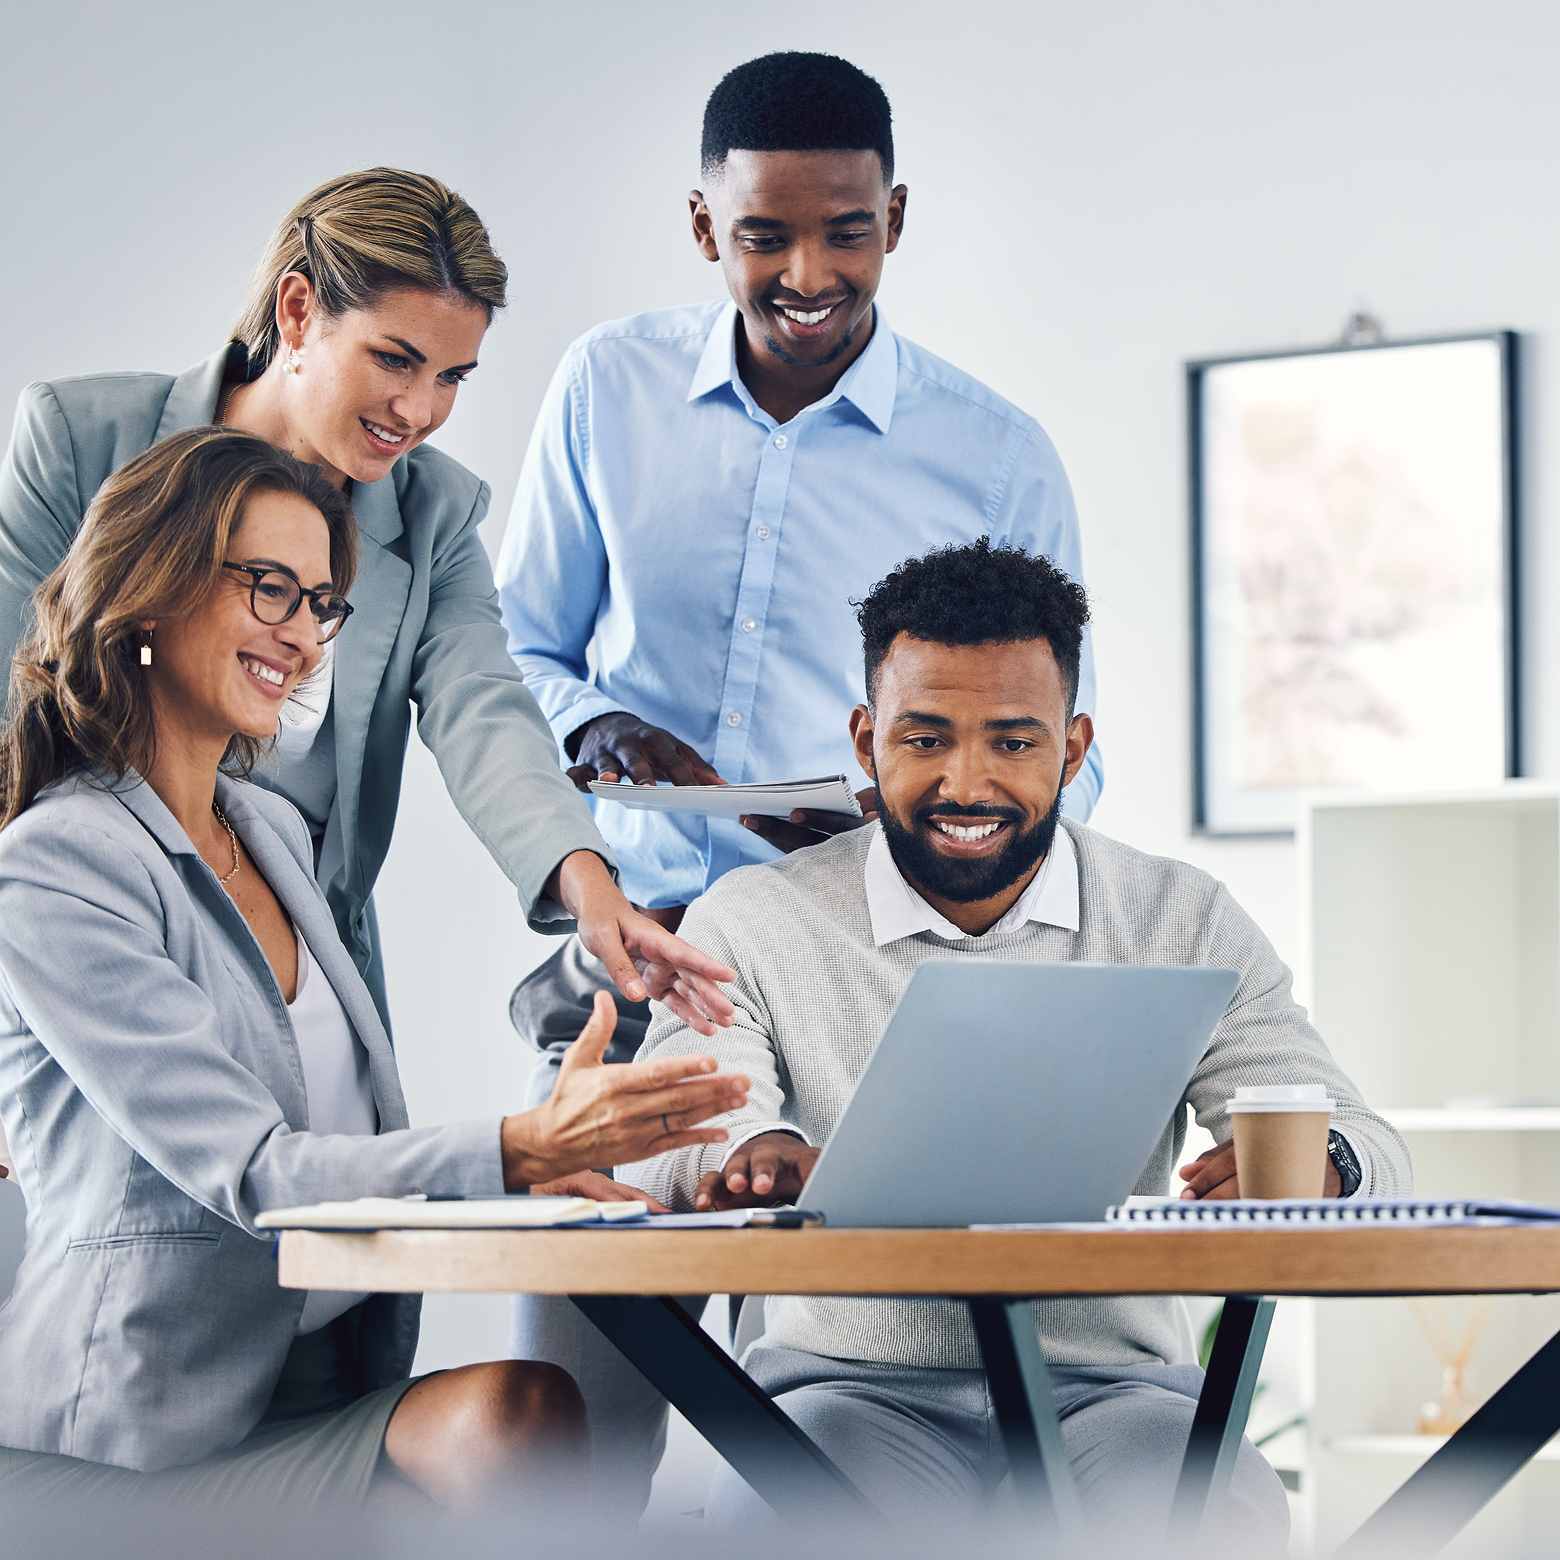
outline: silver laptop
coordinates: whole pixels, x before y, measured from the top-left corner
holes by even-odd
[[[975,1223],[1094,1222],[1133,1190],[1166,1126],[1180,1107],[1185,1089],[1237,985],[1237,973],[1223,969],[1072,964],[1020,964],[965,958],[925,963],[916,970],[798,1201],[800,1211],[821,1216],[829,1227],[964,1227]]]

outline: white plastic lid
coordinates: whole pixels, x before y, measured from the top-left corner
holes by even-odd
[[[1238,1087],[1228,1106],[1229,1113],[1245,1113],[1314,1111],[1331,1113],[1336,1102],[1329,1098],[1325,1085],[1314,1084]]]

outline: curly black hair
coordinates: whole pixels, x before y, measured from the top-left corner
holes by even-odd
[[[723,77],[708,98],[703,121],[701,165],[706,177],[716,177],[732,149],[765,151],[876,150],[881,160],[885,182],[892,182],[894,159],[890,104],[879,82],[846,60],[823,53],[786,51],[768,54],[734,68]]]
[[[1090,615],[1085,589],[1046,557],[1032,554],[1021,546],[995,545],[986,535],[971,544],[946,546],[902,563],[855,605],[863,639],[868,699],[875,702],[877,675],[892,643],[901,632],[928,642],[952,645],[1011,643],[1040,638],[1047,640],[1064,678],[1069,716],[1077,693],[1083,632]]]

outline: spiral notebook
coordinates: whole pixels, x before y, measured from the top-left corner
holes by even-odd
[[[1560,1221],[1560,1208],[1522,1202],[1396,1197],[1376,1199],[1302,1199],[1197,1201],[1176,1199],[1148,1200],[1110,1207],[1105,1215],[1108,1222],[1135,1224],[1206,1224],[1231,1225],[1396,1223],[1401,1224],[1464,1224],[1489,1220],[1533,1222]]]

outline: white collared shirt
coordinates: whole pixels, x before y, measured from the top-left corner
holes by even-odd
[[[1031,922],[1054,925],[1075,932],[1079,926],[1079,892],[1076,854],[1065,827],[1057,827],[1051,850],[1019,898],[997,922],[981,934],[966,934],[938,911],[905,879],[894,861],[887,838],[879,824],[868,850],[865,863],[865,892],[875,943],[879,948],[905,937],[928,932],[950,941],[1009,933]]]
[[[1079,881],[1075,848],[1064,826],[1058,826],[1049,854],[1013,906],[983,934],[968,934],[959,929],[915,890],[899,870],[880,824],[876,824],[864,865],[866,899],[875,942],[879,948],[903,938],[928,932],[950,941],[986,937],[1012,932],[1031,922],[1053,925],[1076,933],[1079,928]],[[776,1121],[756,1124],[741,1133],[726,1147],[722,1168],[741,1145],[770,1132],[782,1131],[807,1141],[806,1136],[790,1123]]]

